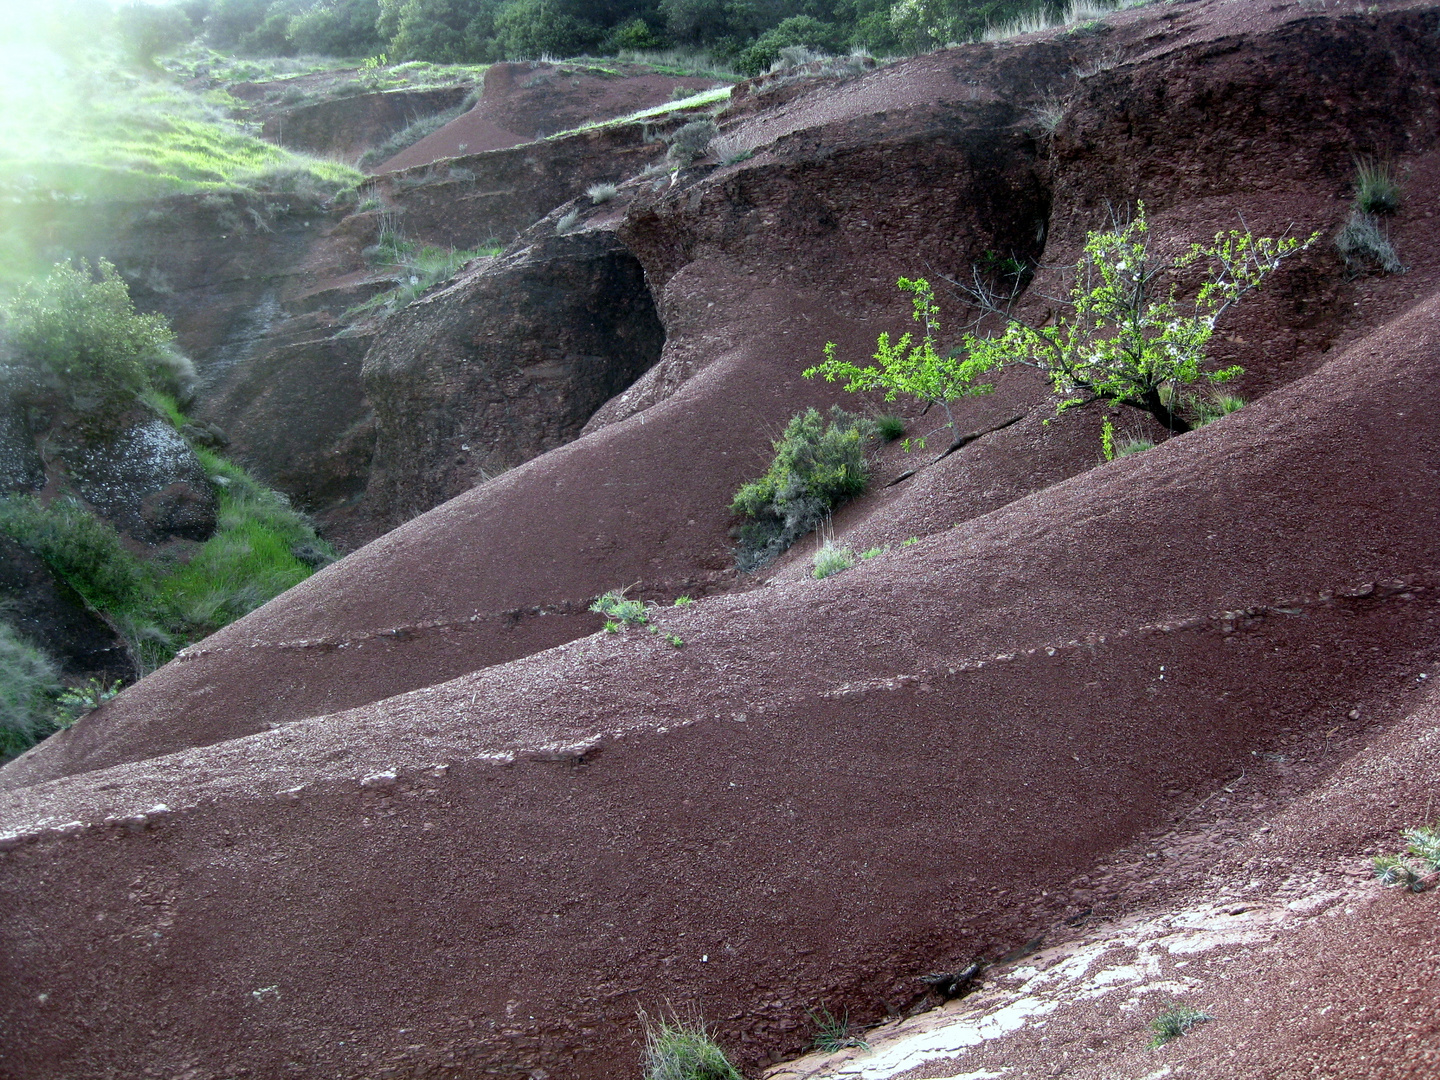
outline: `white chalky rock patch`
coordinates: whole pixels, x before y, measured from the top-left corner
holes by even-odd
[[[1030,963],[997,976],[981,995],[876,1031],[871,1037],[872,1048],[829,1066],[817,1059],[808,1067],[793,1061],[775,1071],[776,1077],[823,1080],[885,1080],[921,1066],[962,1056],[966,1051],[1030,1025],[1039,1025],[1064,1004],[1121,992],[1130,999],[1123,1008],[1138,1007],[1138,997],[1160,993],[1172,998],[1187,993],[1196,982],[1177,972],[1165,978],[1165,961],[1171,957],[1191,957],[1226,947],[1243,946],[1272,938],[1283,925],[1300,917],[1319,915],[1347,899],[1344,891],[1315,893],[1299,901],[1265,907],[1224,903],[1121,922],[1103,930],[1106,936],[1057,948],[1043,969]],[[989,1080],[1002,1074],[981,1071],[960,1073],[943,1080]],[[1176,966],[1183,969],[1189,961],[1181,958]]]

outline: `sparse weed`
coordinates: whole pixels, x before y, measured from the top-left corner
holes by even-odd
[[[1335,238],[1335,246],[1351,273],[1357,275],[1373,269],[1385,274],[1403,274],[1405,268],[1375,216],[1367,213],[1357,207]]]
[[[574,231],[579,220],[580,214],[578,209],[572,209],[563,214],[556,222],[555,231],[557,235],[566,235]]]
[[[622,626],[639,626],[648,625],[650,621],[645,605],[642,601],[625,599],[624,590],[611,590],[597,598],[590,606],[589,610],[607,617],[607,630],[613,624],[616,631]]]
[[[1440,871],[1440,824],[1433,826],[1412,828],[1402,831],[1401,836],[1407,842],[1406,855],[1380,856],[1371,861],[1375,876],[1384,886],[1402,885],[1413,892],[1423,892],[1428,886],[1427,876]]]
[[[683,595],[676,598],[674,602],[674,607],[687,607],[692,605],[695,603],[694,599],[687,595]]]
[[[1045,135],[1053,135],[1058,128],[1064,117],[1066,110],[1065,101],[1053,96],[1044,99],[1032,109],[1032,115],[1041,131]]]
[[[684,647],[684,641],[682,637],[675,633],[663,635],[665,641],[673,647],[678,649]]]
[[[117,680],[108,682],[97,678],[92,678],[61,693],[56,701],[56,727],[68,728],[78,720],[118,695],[121,689],[121,682]]]
[[[1149,1025],[1154,1034],[1148,1046],[1154,1049],[1186,1034],[1199,1024],[1212,1020],[1213,1016],[1199,1009],[1182,1005],[1171,1005],[1151,1021]]]
[[[1129,437],[1116,444],[1114,450],[1114,457],[1120,458],[1153,449],[1155,445],[1154,440],[1138,437]]]
[[[812,566],[812,578],[820,580],[853,567],[856,561],[854,554],[849,549],[827,545],[820,548],[814,558]]]
[[[683,167],[690,164],[705,153],[718,132],[718,127],[712,119],[706,118],[687,123],[677,130],[671,138],[667,159]]]
[[[1246,405],[1246,401],[1238,395],[1221,392],[1213,392],[1208,399],[1198,398],[1193,402],[1191,410],[1195,418],[1196,426],[1202,426],[1227,415],[1240,411]]]
[[[0,763],[19,754],[52,732],[54,728],[54,697],[60,690],[58,671],[53,660],[40,649],[21,636],[8,624],[0,621]]]
[[[881,546],[876,546],[862,552],[859,557],[863,561],[872,559],[884,554],[888,548]]]
[[[900,543],[900,548],[907,548],[916,544],[920,541],[918,537],[911,537]]]
[[[695,1016],[683,1018],[673,1013],[654,1020],[641,1013],[647,1034],[644,1054],[645,1080],[743,1080],[742,1075],[730,1062],[701,1019]]]
[[[831,1013],[823,1002],[817,1009],[807,1011],[807,1017],[818,1030],[812,1045],[814,1049],[827,1053],[832,1053],[849,1048],[869,1049],[869,1044],[861,1037],[852,1034],[847,1011],[843,1011],[838,1017]]]

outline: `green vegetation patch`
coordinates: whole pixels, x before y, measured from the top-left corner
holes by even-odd
[[[0,198],[14,202],[87,199],[134,200],[185,192],[218,190],[273,191],[272,177],[299,172],[310,176],[316,189],[332,193],[364,178],[347,164],[294,153],[261,140],[257,133],[230,119],[224,108],[226,95],[217,103],[168,82],[129,73],[112,60],[97,58],[71,69],[54,59],[55,71],[32,73],[43,85],[32,85],[24,76],[0,81]]]

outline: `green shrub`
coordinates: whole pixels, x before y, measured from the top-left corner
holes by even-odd
[[[55,725],[59,728],[68,728],[81,718],[99,707],[119,694],[122,685],[120,680],[106,681],[93,677],[62,692],[56,700]]]
[[[848,548],[838,547],[826,544],[815,555],[812,566],[812,577],[819,580],[851,568],[855,565],[855,556]]]
[[[812,1044],[814,1049],[826,1053],[834,1053],[847,1048],[869,1049],[869,1044],[865,1039],[852,1033],[848,1013],[844,1011],[837,1017],[822,1003],[818,1009],[807,1010],[807,1017],[817,1029],[817,1034]]]
[[[644,1054],[645,1080],[744,1080],[708,1032],[706,1025],[698,1019],[683,1019],[677,1016],[663,1017],[653,1022],[646,1016],[646,1044]]]
[[[47,655],[22,637],[8,624],[0,622],[0,763],[29,748],[54,730],[55,696],[60,690],[57,667]]]
[[[112,264],[101,259],[94,271],[82,259],[77,266],[57,264],[45,278],[23,284],[14,298],[0,309],[0,324],[7,342],[37,388],[62,391],[73,408],[84,410],[131,401],[150,386],[149,368],[171,350],[174,336],[163,316],[136,314],[127,287]]]
[[[1175,1005],[1166,1009],[1150,1022],[1150,1028],[1155,1033],[1149,1044],[1150,1048],[1156,1048],[1184,1035],[1199,1024],[1214,1019],[1211,1015],[1201,1010],[1181,1005]]]
[[[874,437],[875,423],[833,407],[828,420],[814,407],[790,419],[781,438],[772,443],[776,454],[765,475],[742,486],[733,499],[731,511],[752,519],[741,527],[737,563],[741,570],[752,571],[765,565],[817,526],[835,507],[864,491],[869,475],[864,443]]]
[[[1350,272],[1357,275],[1373,270],[1386,274],[1399,274],[1406,270],[1376,217],[1357,208],[1335,238],[1335,246]]]
[[[887,414],[879,417],[876,421],[876,430],[879,437],[886,442],[893,442],[903,437],[906,430],[906,425],[903,418],[895,414]]]
[[[925,326],[924,338],[915,345],[909,332],[894,344],[882,333],[871,367],[839,359],[833,344],[826,345],[824,361],[803,373],[843,380],[847,391],[885,389],[887,401],[902,392],[943,408],[951,433],[959,434],[949,402],[993,389],[976,381],[981,376],[1014,363],[1041,369],[1061,396],[1056,412],[1097,400],[1147,412],[1174,434],[1193,427],[1175,405],[1192,398],[1184,391],[1196,384],[1222,384],[1243,372],[1238,366],[1208,372],[1201,367],[1218,319],[1292,257],[1315,243],[1318,233],[1306,239],[1256,237],[1248,231],[1231,230],[1170,260],[1158,260],[1152,251],[1144,204],[1139,202],[1133,220],[1088,233],[1085,249],[1072,274],[1067,307],[1052,324],[1035,327],[1013,313],[1014,292],[995,292],[981,266],[974,269],[971,282],[951,282],[965,301],[1004,322],[1004,331],[988,338],[966,332],[959,347],[942,356],[936,347],[939,309],[928,280],[900,278],[898,287],[912,294],[913,318]],[[1205,271],[1194,300],[1180,301],[1176,279],[1197,265]]]

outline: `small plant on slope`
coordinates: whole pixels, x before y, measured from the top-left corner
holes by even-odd
[[[58,671],[52,659],[21,636],[8,624],[0,621],[0,763],[20,753],[50,733],[54,726],[54,696],[60,689]]]
[[[1405,268],[1377,218],[1356,208],[1336,236],[1335,246],[1353,277],[1372,269],[1384,274],[1404,274]]]
[[[95,678],[90,678],[84,682],[63,692],[57,699],[56,718],[57,727],[67,728],[120,693],[122,683],[118,680],[108,682]]]
[[[642,1015],[646,1027],[645,1064],[645,1080],[743,1080],[742,1075],[730,1062],[703,1022],[697,1018],[684,1019],[676,1015],[653,1020]]]
[[[590,606],[590,610],[607,617],[606,629],[615,632],[622,626],[639,626],[648,625],[650,620],[642,601],[626,599],[622,590],[613,590],[598,597]]]
[[[1193,425],[1181,414],[1192,398],[1187,389],[1196,384],[1223,384],[1243,372],[1238,366],[1207,372],[1201,366],[1218,320],[1289,258],[1311,246],[1316,239],[1256,237],[1247,230],[1218,233],[1209,245],[1192,244],[1187,252],[1170,259],[1157,258],[1151,249],[1149,225],[1141,202],[1132,221],[1089,233],[1083,253],[1074,270],[1068,301],[1069,314],[1050,326],[1035,327],[1012,312],[1013,296],[1003,298],[987,288],[979,274],[960,291],[984,312],[1003,317],[1006,331],[994,337],[965,336],[964,349],[983,371],[1017,362],[1044,370],[1061,399],[1058,410],[1098,400],[1132,407],[1151,415],[1173,433],[1189,431]],[[1181,301],[1175,282],[1163,289],[1161,280],[1203,265],[1204,277],[1193,300]]]
[[[1149,1023],[1154,1035],[1149,1044],[1152,1050],[1186,1034],[1199,1024],[1214,1019],[1211,1015],[1193,1007],[1179,1005],[1175,1005],[1166,1009]]]
[[[843,1011],[837,1018],[823,1003],[817,1010],[807,1010],[807,1017],[814,1024],[818,1031],[813,1043],[815,1049],[829,1054],[848,1048],[869,1049],[869,1045],[864,1038],[852,1034],[847,1012]]]
[[[831,546],[827,544],[817,552],[812,565],[812,576],[817,580],[821,580],[832,575],[851,568],[855,565],[855,555],[847,548]]]
[[[1218,319],[1289,259],[1317,239],[1269,238],[1238,230],[1217,234],[1209,245],[1193,244],[1187,252],[1168,260],[1155,257],[1142,202],[1130,222],[1089,233],[1064,305],[1069,310],[1052,325],[1034,326],[1013,311],[1017,293],[999,294],[985,283],[986,275],[976,267],[970,283],[951,282],[981,313],[1002,318],[1006,328],[994,337],[965,333],[960,348],[942,356],[934,344],[938,311],[928,281],[901,278],[898,287],[913,294],[914,317],[926,325],[925,339],[913,346],[907,333],[896,346],[882,333],[873,366],[863,368],[838,358],[833,345],[827,346],[825,361],[804,373],[846,380],[847,391],[885,389],[888,400],[899,391],[945,407],[948,427],[958,436],[948,402],[993,389],[977,382],[979,377],[1015,363],[1043,370],[1060,396],[1057,412],[1098,400],[1149,413],[1174,434],[1192,430],[1184,414],[1194,399],[1190,386],[1223,383],[1242,373],[1238,366],[1210,372],[1201,368]],[[1160,279],[1204,265],[1206,274],[1193,300],[1181,301],[1175,283],[1163,290]]]
[[[812,407],[790,419],[781,438],[774,442],[775,457],[765,475],[742,486],[733,499],[731,510],[750,519],[741,529],[736,565],[748,572],[765,565],[817,526],[838,505],[862,492],[869,478],[863,444],[874,435],[874,423],[836,408],[831,410],[828,420]]]
[[[1356,164],[1355,191],[1355,203],[1364,214],[1376,215],[1390,215],[1398,212],[1402,199],[1401,187],[1391,164],[1385,161],[1359,160]]]

